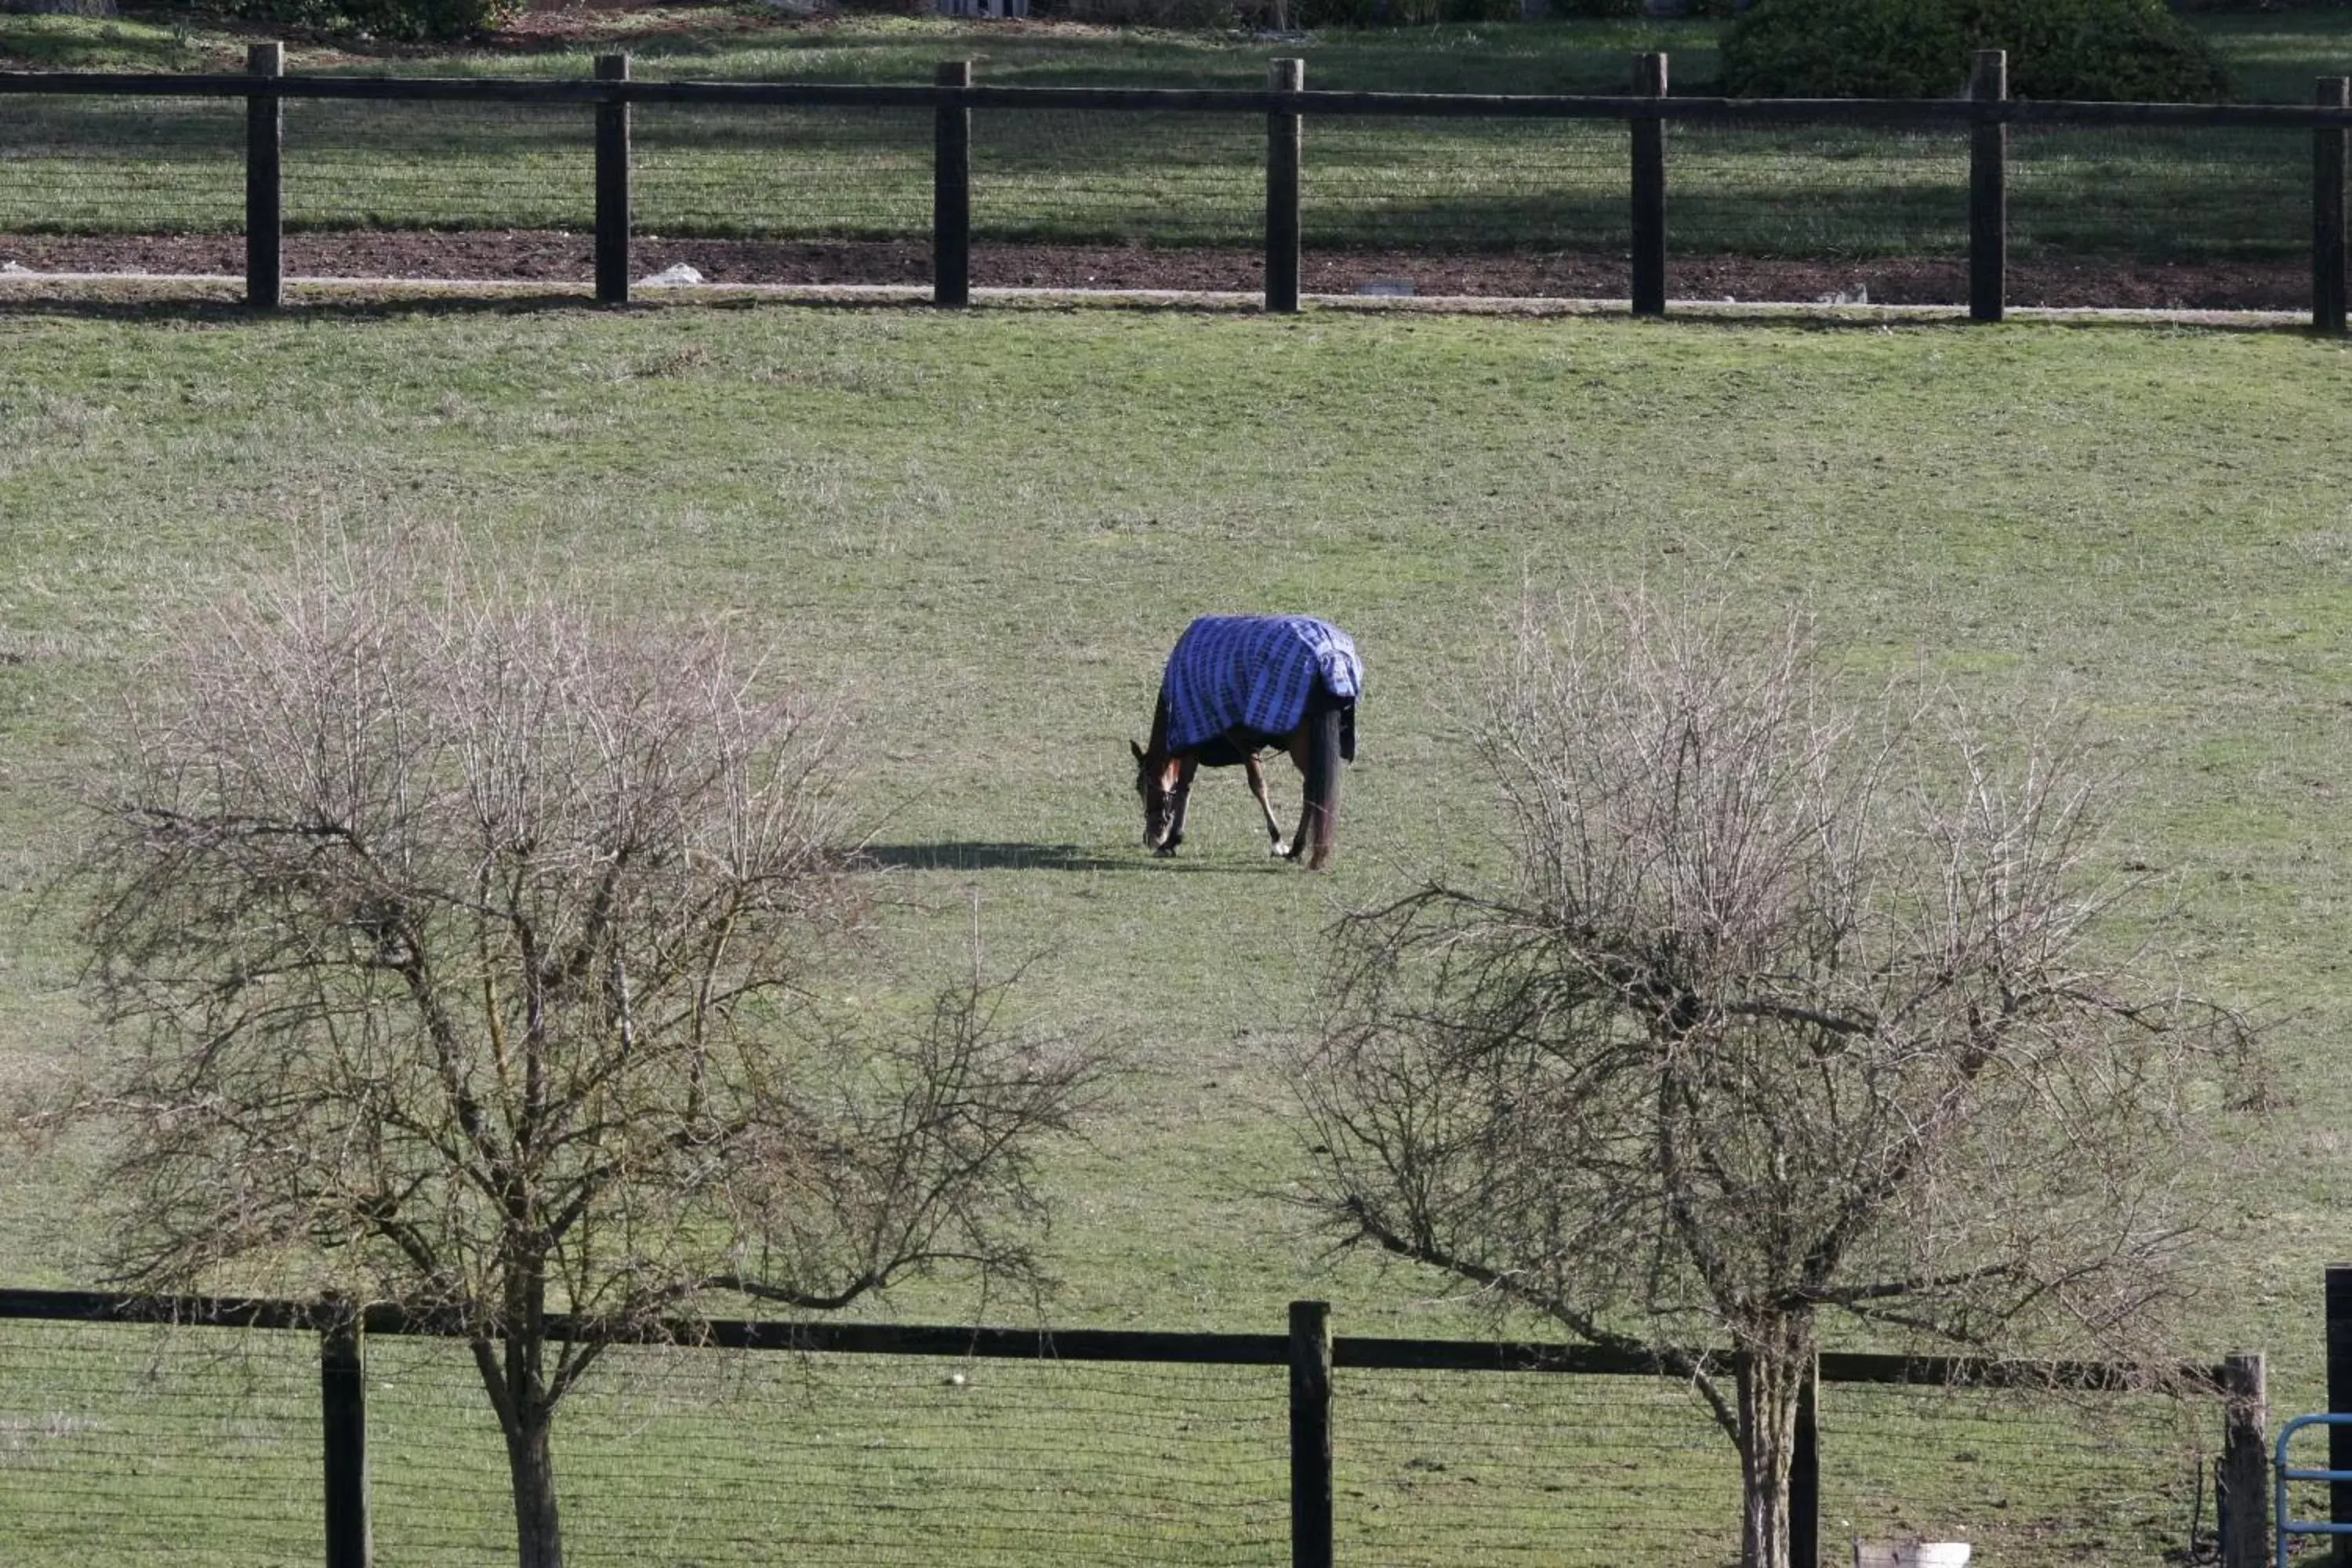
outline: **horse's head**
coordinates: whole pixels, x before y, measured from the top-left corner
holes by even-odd
[[[1137,766],[1135,787],[1142,804],[1144,815],[1144,845],[1159,856],[1172,856],[1181,840],[1181,832],[1175,830],[1177,791],[1181,770],[1176,759],[1164,753],[1149,751],[1142,744],[1130,741]]]

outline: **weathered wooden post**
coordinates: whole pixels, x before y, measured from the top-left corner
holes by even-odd
[[[1321,1301],[1295,1301],[1289,1307],[1289,1332],[1292,1568],[1332,1568],[1334,1547],[1334,1495],[1331,1435],[1332,1351],[1328,1304]]]
[[[1790,1479],[1789,1521],[1790,1563],[1797,1568],[1818,1568],[1820,1554],[1819,1356],[1814,1354],[1799,1394]]]
[[[274,89],[258,89],[247,97],[246,221],[247,304],[257,309],[275,309],[282,303],[283,273],[282,99]],[[279,41],[250,45],[247,57],[247,74],[263,79],[278,79],[284,72],[284,46]]]
[[[1980,107],[1972,132],[1970,175],[1969,309],[1971,321],[1997,322],[2004,317],[2007,240],[2006,173],[2008,137],[2007,122],[1989,107]],[[1983,49],[1973,54],[1969,97],[1979,106],[1999,105],[2007,100],[2006,51]]]
[[[1663,316],[1666,308],[1666,186],[1664,119],[1656,115],[1634,117],[1630,125],[1632,147],[1632,311],[1637,316]],[[1636,96],[1663,100],[1668,95],[1669,64],[1666,53],[1652,52],[1636,56]]]
[[[935,305],[965,308],[970,302],[971,194],[971,110],[963,99],[942,92],[935,110],[935,157],[933,249]],[[940,62],[935,73],[936,85],[944,89],[969,89],[973,79],[971,60]]]
[[[2341,334],[2347,330],[2347,269],[2346,190],[2347,141],[2352,139],[2352,131],[2341,125],[2314,129],[2314,326],[2318,331]],[[2352,77],[2318,78],[2315,101],[2322,108],[2352,108]]]
[[[2272,1559],[2270,1542],[2271,1458],[2267,1432],[2266,1365],[2263,1353],[2230,1354],[2224,1362],[2224,1442],[2217,1477],[2217,1510],[2222,1568],[2269,1568]]]
[[[598,104],[596,114],[595,163],[595,294],[600,303],[623,304],[628,302],[632,214],[631,109],[627,100],[617,95]],[[630,79],[631,58],[625,53],[596,56],[593,63],[594,78],[600,80],[624,82]]]
[[[359,1315],[353,1302],[331,1298],[325,1304],[321,1330],[321,1390],[323,1426],[326,1557],[328,1568],[370,1568],[373,1560],[366,1447],[364,1371]]]
[[[1293,313],[1300,309],[1302,117],[1297,112],[1269,111],[1265,238],[1265,309],[1270,312]],[[1268,88],[1275,94],[1303,91],[1304,60],[1293,58],[1269,61]]]

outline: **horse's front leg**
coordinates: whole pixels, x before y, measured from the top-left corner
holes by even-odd
[[[1271,845],[1270,855],[1276,857],[1286,857],[1290,850],[1284,839],[1275,813],[1271,805],[1263,770],[1256,753],[1253,752],[1244,758],[1247,784],[1262,812]]]
[[[1172,857],[1182,841],[1190,793],[1198,767],[1198,762],[1189,754],[1180,760],[1176,783],[1171,792],[1169,832],[1158,854],[1164,857]]]

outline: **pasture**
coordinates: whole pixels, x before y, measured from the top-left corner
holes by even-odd
[[[41,891],[61,862],[87,705],[104,703],[159,605],[205,596],[302,540],[435,518],[632,614],[724,616],[777,677],[853,700],[875,853],[896,884],[889,962],[839,975],[839,996],[887,1006],[910,972],[953,959],[976,900],[990,955],[1032,965],[1024,994],[1035,1016],[1117,1042],[1123,1068],[1087,1143],[1057,1160],[1051,1258],[1064,1283],[1044,1304],[916,1291],[882,1305],[888,1316],[1267,1331],[1291,1298],[1328,1297],[1343,1332],[1473,1332],[1434,1279],[1332,1255],[1282,1200],[1301,1167],[1276,1068],[1285,1039],[1312,1024],[1318,930],[1421,873],[1493,870],[1486,801],[1449,745],[1454,714],[1523,593],[1596,578],[1720,592],[1768,616],[1801,603],[1861,671],[1923,660],[1984,701],[2082,700],[2138,787],[2118,833],[2117,861],[2154,868],[2175,958],[2193,982],[2274,1017],[2279,1108],[2240,1151],[2249,1166],[2185,1354],[2267,1348],[2276,1411],[2319,1399],[2319,1269],[2352,1248],[2347,815],[2352,597],[2352,346],[2302,336],[2154,326],[1552,321],[1320,312],[1292,320],[1108,310],[986,312],[661,306],[613,313],[455,300],[421,306],[322,305],[273,319],[131,303],[9,307],[0,416],[0,1065],[23,1076],[79,1047],[66,911]],[[1196,613],[1310,610],[1356,635],[1370,682],[1331,873],[1273,865],[1237,775],[1205,776],[1179,859],[1141,852],[1129,762],[1169,642]],[[89,1284],[69,1150],[0,1178],[0,1281]]]

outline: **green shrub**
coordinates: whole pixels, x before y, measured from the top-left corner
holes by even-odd
[[[1474,24],[1517,22],[1522,16],[1521,0],[1298,0],[1299,25],[1311,29],[1327,27],[1359,28],[1432,26],[1442,23]]]
[[[1965,81],[1968,50],[1949,0],[1758,0],[1730,27],[1720,50],[1720,82],[1729,95],[1759,97],[1916,98],[1949,96]]]
[[[2209,100],[2227,96],[2227,74],[2212,49],[2160,0],[1759,0],[1733,24],[1722,48],[1723,89],[1742,96],[1817,97],[1943,97],[1963,89],[1971,50],[2006,49],[2011,96],[2042,99]]]
[[[2205,101],[2227,97],[2227,72],[2210,47],[2160,0],[1952,0],[1969,48],[2004,48],[2009,54],[2009,84],[2011,96],[2038,99]]]
[[[1299,0],[1297,6],[1297,25],[1308,29],[1371,27],[1383,20],[1381,0]]]
[[[2352,0],[2171,0],[2172,8],[2177,12],[2198,13],[2274,14],[2284,12],[2352,9]]]
[[[317,30],[331,34],[362,34],[374,38],[405,41],[451,41],[490,31],[522,14],[526,0],[230,0],[228,14],[250,20]]]
[[[1640,16],[1643,13],[1643,0],[1553,0],[1553,11],[1559,16],[1580,18],[1622,18]]]
[[[1075,20],[1109,26],[1173,28],[1222,28],[1238,26],[1241,19],[1234,0],[1066,0],[1054,7],[1054,14]],[[1271,8],[1265,8],[1269,20]]]

